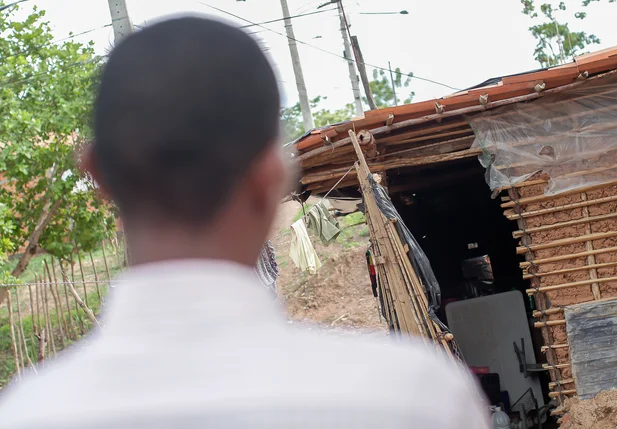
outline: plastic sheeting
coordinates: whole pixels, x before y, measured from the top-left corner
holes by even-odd
[[[551,95],[530,103],[520,103],[468,118],[476,137],[471,148],[481,148],[483,153],[479,158],[481,163],[487,170],[487,182],[492,190],[522,182],[539,172],[548,174],[549,182],[544,194],[551,195],[588,186],[598,185],[617,179],[617,170],[614,166],[617,153],[617,78],[613,76],[598,79],[564,92]]]
[[[368,178],[371,185],[378,207],[387,219],[397,219],[396,226],[399,235],[404,243],[409,246],[408,256],[413,267],[426,289],[429,308],[432,317],[436,318],[435,314],[441,304],[441,293],[439,285],[429,261],[426,255],[405,224],[403,220],[391,201],[385,189],[375,181],[371,174]]]

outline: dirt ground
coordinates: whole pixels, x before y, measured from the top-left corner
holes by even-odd
[[[568,412],[564,417],[562,429],[615,429],[617,426],[617,390],[601,392],[599,395],[592,399],[582,401],[576,398],[567,400],[565,405]]]
[[[386,334],[386,325],[380,318],[376,301],[372,294],[365,256],[368,245],[368,231],[365,224],[358,220],[356,215],[339,219],[343,231],[336,241],[326,246],[317,239],[311,240],[324,266],[314,275],[300,272],[295,266],[289,257],[291,237],[290,225],[301,213],[301,205],[296,202],[288,202],[281,206],[271,235],[276,252],[281,274],[277,285],[279,296],[286,305],[290,319],[294,321],[316,323],[328,329],[342,328],[354,331],[367,331]],[[316,201],[308,200],[309,204]]]

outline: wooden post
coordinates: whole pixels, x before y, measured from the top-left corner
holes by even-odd
[[[69,289],[75,300],[83,310],[85,314],[86,314],[93,323],[95,327],[101,328],[99,323],[91,309],[86,305],[77,292],[72,283],[69,283]]]
[[[12,307],[11,294],[10,290],[7,287],[6,292],[7,302],[9,314],[10,334],[12,343],[13,353],[16,368],[17,372],[17,377],[21,382],[21,371],[19,358],[18,349],[17,350],[18,345],[15,332]]]
[[[97,271],[95,262],[93,257],[92,252],[89,252],[90,259],[95,279],[96,289],[97,294],[99,299],[99,305],[103,304],[102,303],[102,297],[99,285],[99,279]]]
[[[362,53],[358,41],[357,36],[351,36],[351,42],[356,62],[358,69],[363,85],[368,104],[371,110],[376,110],[377,108],[375,101],[374,101],[366,71],[365,65]]]

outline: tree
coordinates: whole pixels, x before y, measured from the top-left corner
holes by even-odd
[[[23,22],[12,19],[15,7],[0,13],[0,77],[0,114],[3,119],[0,123],[0,191],[0,255],[12,254],[26,247],[11,275],[17,278],[25,270],[32,256],[42,249],[64,259],[75,249],[90,250],[102,240],[113,225],[113,219],[108,206],[99,197],[92,181],[79,171],[76,155],[91,135],[90,119],[102,58],[95,56],[93,44],[84,45],[68,40],[60,45],[53,43],[49,23],[44,20],[45,13],[36,9]],[[0,290],[0,302],[5,298]]]
[[[343,108],[332,111],[327,109],[317,109],[321,101],[328,98],[324,96],[319,96],[310,101],[311,111],[312,109],[315,125],[317,128],[338,123],[351,119],[355,115],[355,110],[352,103],[346,104]],[[392,86],[392,82],[383,70],[378,71],[374,70],[373,76],[374,80],[369,83],[373,96],[378,107],[383,108],[395,105],[395,97]],[[302,121],[300,105],[297,102],[295,105],[281,109],[281,120],[283,131],[287,140],[291,141],[303,135],[304,131]],[[397,99],[401,105],[401,97],[406,92],[406,96],[403,99],[402,104],[407,104],[411,102],[415,94],[407,89],[410,85],[413,74],[403,75],[398,67],[393,73],[394,79],[394,85],[397,90]],[[365,105],[368,105],[366,98],[364,98]],[[401,91],[405,88],[405,92]]]
[[[416,93],[407,89],[410,84],[414,73],[404,74],[401,72],[400,68],[396,68],[392,73],[393,78],[392,81],[384,70],[379,70],[375,69],[373,72],[373,80],[369,83],[373,97],[378,108],[383,108],[393,106],[397,104],[410,104]],[[396,100],[392,83],[393,79],[395,89],[399,90],[406,89],[405,92],[401,91],[396,93]],[[367,105],[366,98],[364,100]]]
[[[600,39],[594,35],[581,31],[570,31],[567,20],[573,18],[584,20],[588,14],[582,10],[568,16],[568,10],[564,2],[554,3],[544,3],[540,5],[539,14],[534,0],[520,0],[523,7],[522,13],[528,16],[535,21],[541,21],[537,24],[532,26],[528,29],[538,42],[534,51],[534,57],[544,68],[565,63],[571,60],[574,56],[582,54],[588,46],[600,43]],[[584,7],[601,0],[583,0],[582,5]],[[608,0],[611,4],[617,0]]]

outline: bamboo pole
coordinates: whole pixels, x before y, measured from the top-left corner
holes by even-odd
[[[554,397],[558,397],[562,395],[576,395],[577,391],[574,389],[570,389],[572,390],[561,390],[557,392],[549,392],[549,397],[554,398]]]
[[[84,295],[85,303],[87,307],[91,307],[89,305],[88,294],[86,284],[86,280],[84,272],[83,267],[81,256],[79,251],[77,251],[78,262],[80,273],[82,279],[82,283]]]
[[[567,227],[591,223],[610,219],[617,218],[617,212],[597,216],[589,217],[588,207],[586,205],[583,209],[583,218],[553,224],[549,225],[545,225],[533,228],[530,228],[525,231],[520,230],[512,232],[513,238],[521,238],[526,233],[530,234],[562,228]],[[591,235],[591,230],[586,233]],[[594,250],[592,248],[586,250]]]
[[[73,321],[73,317],[70,305],[68,290],[66,284],[69,279],[65,276],[63,274],[61,261],[59,259],[58,262],[62,277],[65,300],[67,310],[68,326],[66,326],[66,320],[65,325],[67,330],[67,334],[70,338],[75,339],[77,338],[76,330]],[[52,271],[55,284],[58,283],[56,273],[56,269],[55,264],[53,256],[51,259]],[[70,335],[68,333],[70,327]]]
[[[49,287],[54,303],[56,311],[56,317],[59,330],[60,334],[60,338],[62,349],[65,345],[65,339],[63,325],[64,318],[62,309],[61,304],[57,295],[54,288],[54,285],[50,271],[46,261],[45,260],[44,268],[44,272],[46,271],[49,282]]]
[[[543,311],[534,310],[532,314],[534,318],[541,318],[548,315],[560,314],[564,312],[564,308],[562,307],[557,307],[553,308],[549,308]]]
[[[36,370],[30,356],[29,350],[27,344],[25,333],[23,325],[23,320],[21,312],[21,306],[18,287],[16,287],[15,292],[17,308],[18,318],[19,320],[20,332],[23,343],[24,350],[26,358],[30,367],[36,372]],[[34,327],[34,322],[33,325]]]
[[[591,254],[595,255],[609,253],[617,251],[617,247],[608,247],[610,248],[596,249],[592,251],[587,251],[573,254],[569,254],[546,258],[541,259],[537,259],[533,261],[534,265],[539,265],[543,264],[548,263],[580,258],[585,257]],[[531,262],[527,261],[519,264],[520,268],[527,268],[531,266]]]
[[[11,295],[11,291],[7,288],[6,293],[7,299],[7,303],[9,315],[10,333],[12,344],[13,351],[13,355],[17,372],[17,377],[20,382],[21,380],[21,371],[18,351],[17,347],[18,347],[17,339],[16,339],[14,323],[12,306]]]
[[[541,311],[547,310],[548,306],[546,297],[542,292],[535,295],[536,308]],[[540,328],[544,344],[552,344],[554,339],[552,330],[547,327]],[[551,349],[546,351],[546,359],[549,364],[555,364],[558,360],[555,350]],[[517,188],[514,188],[508,191],[508,195],[512,201],[516,201],[521,197]],[[520,230],[526,230],[526,221],[524,218],[520,218],[515,221]],[[528,265],[532,263],[529,261],[534,261],[535,256],[532,251],[524,255]],[[535,288],[541,286],[540,279],[532,278],[529,283]],[[529,245],[531,240],[529,235],[525,234],[521,239],[521,242],[526,245]],[[554,373],[549,371],[549,376],[552,381],[555,381],[558,376]],[[559,398],[560,405],[563,405],[563,401]]]
[[[546,352],[552,349],[558,349],[569,348],[569,344],[553,344],[549,346],[542,346],[541,349],[542,352]]]
[[[103,303],[102,302],[102,297],[99,285],[99,279],[98,274],[96,269],[96,265],[93,257],[92,252],[89,252],[89,255],[95,279],[96,285],[96,289],[97,295],[99,299],[99,304]]]
[[[558,386],[561,386],[574,383],[575,382],[573,378],[568,378],[570,379],[557,380],[559,381],[551,382],[549,384],[549,388],[552,389]]]
[[[535,245],[531,245],[528,247],[523,246],[517,247],[517,254],[524,254],[530,251],[535,251],[548,249],[567,245],[572,244],[582,243],[587,241],[604,239],[613,237],[617,236],[617,231],[609,231],[611,232],[598,233],[581,236],[562,239],[557,240],[550,242],[542,244]]]
[[[543,286],[538,289],[541,292],[551,291],[569,288],[589,285],[594,282],[603,283],[617,281],[617,277],[607,277],[605,278],[593,279],[561,284],[548,286]],[[530,295],[536,293],[536,289],[527,289],[527,293]]]
[[[57,351],[56,352],[55,337],[53,327],[51,320],[49,309],[47,289],[45,283],[45,279],[43,278],[42,286],[43,294],[43,310],[46,323],[47,332],[50,339],[51,347],[53,354],[56,355]]]
[[[548,364],[543,364],[543,369],[554,370],[569,368],[570,367],[570,363],[563,363],[561,364],[552,365]]]
[[[597,300],[601,299],[601,292],[598,283],[592,283],[591,288],[594,299]],[[587,258],[587,264],[588,266],[596,264],[596,259],[594,255],[589,255]],[[585,234],[590,236],[593,232],[591,227],[591,223],[585,223]],[[593,241],[585,241],[586,251],[594,251]],[[597,269],[590,268],[589,271],[590,278],[597,279],[598,277]],[[582,210],[585,219],[590,219],[589,207],[585,206]],[[581,201],[587,201],[588,197],[586,192],[581,192]]]
[[[598,269],[612,267],[617,266],[617,261],[613,262],[603,263],[598,264],[588,265],[552,271],[541,273],[527,274],[529,273],[523,275],[523,279],[528,280],[526,279],[538,278],[555,275],[561,275],[575,272],[591,270],[592,269],[596,270]]]
[[[579,208],[597,205],[617,201],[617,196],[611,196],[602,198],[584,201],[543,209],[529,211],[519,214],[510,210],[503,212],[508,220],[512,220],[523,219],[551,214],[562,211],[578,209]]]
[[[537,195],[529,197],[520,198],[517,202],[512,201],[501,204],[501,208],[513,208],[520,204],[521,206],[536,203],[544,202],[561,198],[565,196],[601,189],[611,186],[617,185],[617,180],[614,180],[598,185],[587,186],[570,190],[565,191],[556,195]]]
[[[538,290],[534,289],[527,289],[526,292],[528,295],[532,295],[538,292],[544,292],[576,287],[589,285],[595,282],[602,283],[617,281],[617,277],[609,277],[605,278],[586,280],[568,283],[548,286],[543,286],[538,288]]]
[[[553,320],[547,321],[535,322],[534,325],[535,328],[548,327],[564,325],[566,324],[566,320],[565,319],[561,319],[559,320]]]

